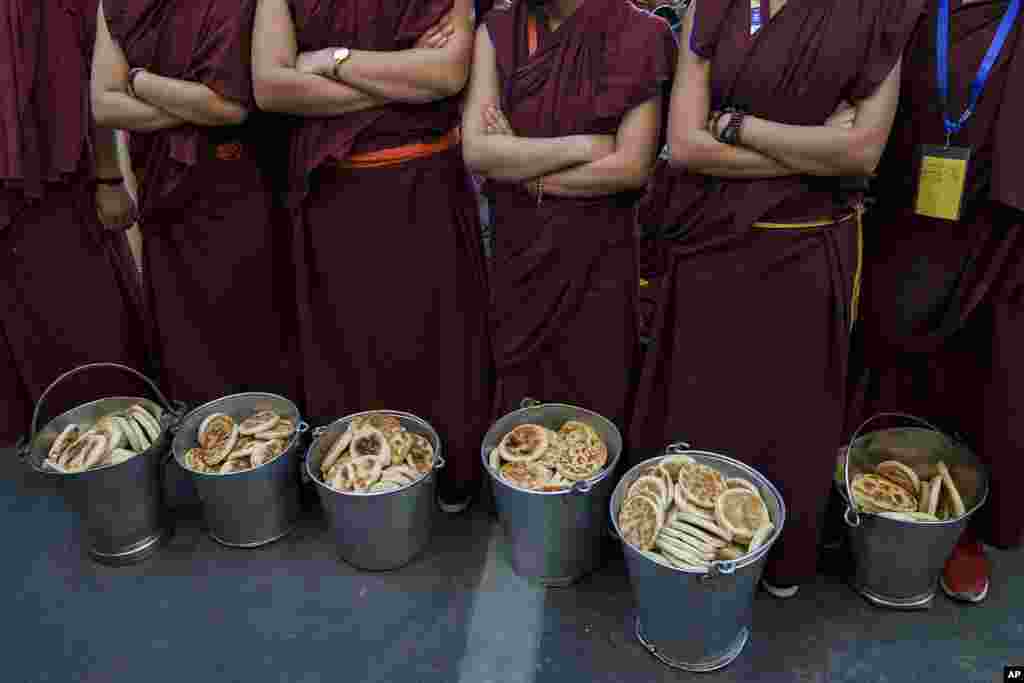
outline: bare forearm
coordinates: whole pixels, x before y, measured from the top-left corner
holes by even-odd
[[[339,83],[318,75],[302,72],[294,68],[279,67],[256,73],[255,91],[258,104],[262,109],[307,117],[331,117],[383,106],[389,102],[385,99],[375,96],[343,83]]]
[[[350,57],[336,69],[334,75],[340,81],[357,89],[387,100],[412,103],[426,103],[452,96],[460,91],[465,83],[467,69],[454,67],[452,56],[447,50],[420,48],[413,48],[399,51],[371,51],[353,50]]]
[[[705,131],[694,131],[685,143],[671,147],[671,165],[698,174],[720,177],[746,179],[768,178],[798,175],[798,171],[756,150],[720,143]]]
[[[140,132],[148,132],[177,127],[186,123],[184,119],[162,109],[132,97],[126,93],[117,91],[106,91],[96,96],[93,102],[94,117],[98,126]]]
[[[99,178],[115,178],[122,175],[118,157],[117,140],[117,130],[93,126],[93,168],[95,176]]]
[[[564,170],[590,161],[589,150],[597,143],[609,144],[610,136],[588,136],[584,135],[553,138],[532,138],[509,135],[495,135],[479,134],[463,143],[467,165],[474,171],[494,180],[516,182],[535,178]]]
[[[740,140],[743,146],[765,154],[804,174],[823,176],[857,175],[871,173],[871,143],[861,129],[826,126],[797,126],[778,123],[747,115],[743,121]]]
[[[649,167],[644,168],[622,155],[614,153],[599,160],[574,167],[542,178],[544,193],[563,197],[592,197],[612,195],[622,192],[643,189],[651,172]]]
[[[144,71],[136,76],[133,84],[136,96],[143,101],[170,113],[192,124],[211,127],[233,125],[237,125],[244,121],[247,113],[243,107],[222,97],[204,84],[166,77]]]

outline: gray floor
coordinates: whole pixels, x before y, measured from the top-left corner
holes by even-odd
[[[78,544],[73,517],[46,482],[23,471],[8,451],[0,464],[0,503],[7,546],[0,568],[7,589],[0,610],[7,628],[0,681],[197,683],[219,681],[310,683],[328,681],[520,683],[718,681],[1001,681],[1004,664],[1024,664],[1024,554],[994,553],[995,573],[990,601],[982,607],[962,607],[940,597],[929,612],[901,613],[872,609],[842,582],[843,557],[832,557],[823,576],[794,599],[782,603],[762,594],[757,597],[753,638],[741,657],[723,673],[696,675],[667,670],[632,637],[632,599],[621,556],[612,546],[608,566],[571,589],[544,589],[515,577],[503,555],[500,531],[483,510],[461,518],[439,517],[436,538],[426,554],[410,566],[392,573],[363,574],[336,560],[315,507],[290,537],[263,549],[245,551],[222,548],[207,537],[197,516],[180,520],[172,541],[144,565],[114,570],[88,561]]]

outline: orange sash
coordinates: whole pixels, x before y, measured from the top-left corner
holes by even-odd
[[[531,13],[527,19],[527,31],[528,51],[528,55],[531,56],[536,52],[538,45],[538,31],[536,19]]]
[[[431,142],[415,143],[370,152],[350,155],[347,159],[335,161],[337,168],[354,169],[378,168],[401,164],[406,162],[431,156],[447,150],[460,142],[460,130],[456,127],[443,136]]]

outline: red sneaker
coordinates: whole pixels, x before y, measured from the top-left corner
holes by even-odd
[[[940,584],[946,595],[955,600],[972,603],[979,603],[985,600],[989,592],[991,568],[983,546],[970,532],[965,532],[959,540],[946,564]]]

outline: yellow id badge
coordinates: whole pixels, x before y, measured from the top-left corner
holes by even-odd
[[[934,145],[921,145],[920,167],[915,204],[915,212],[920,215],[953,221],[959,220],[961,214],[971,152],[971,148],[961,147],[949,147]]]

